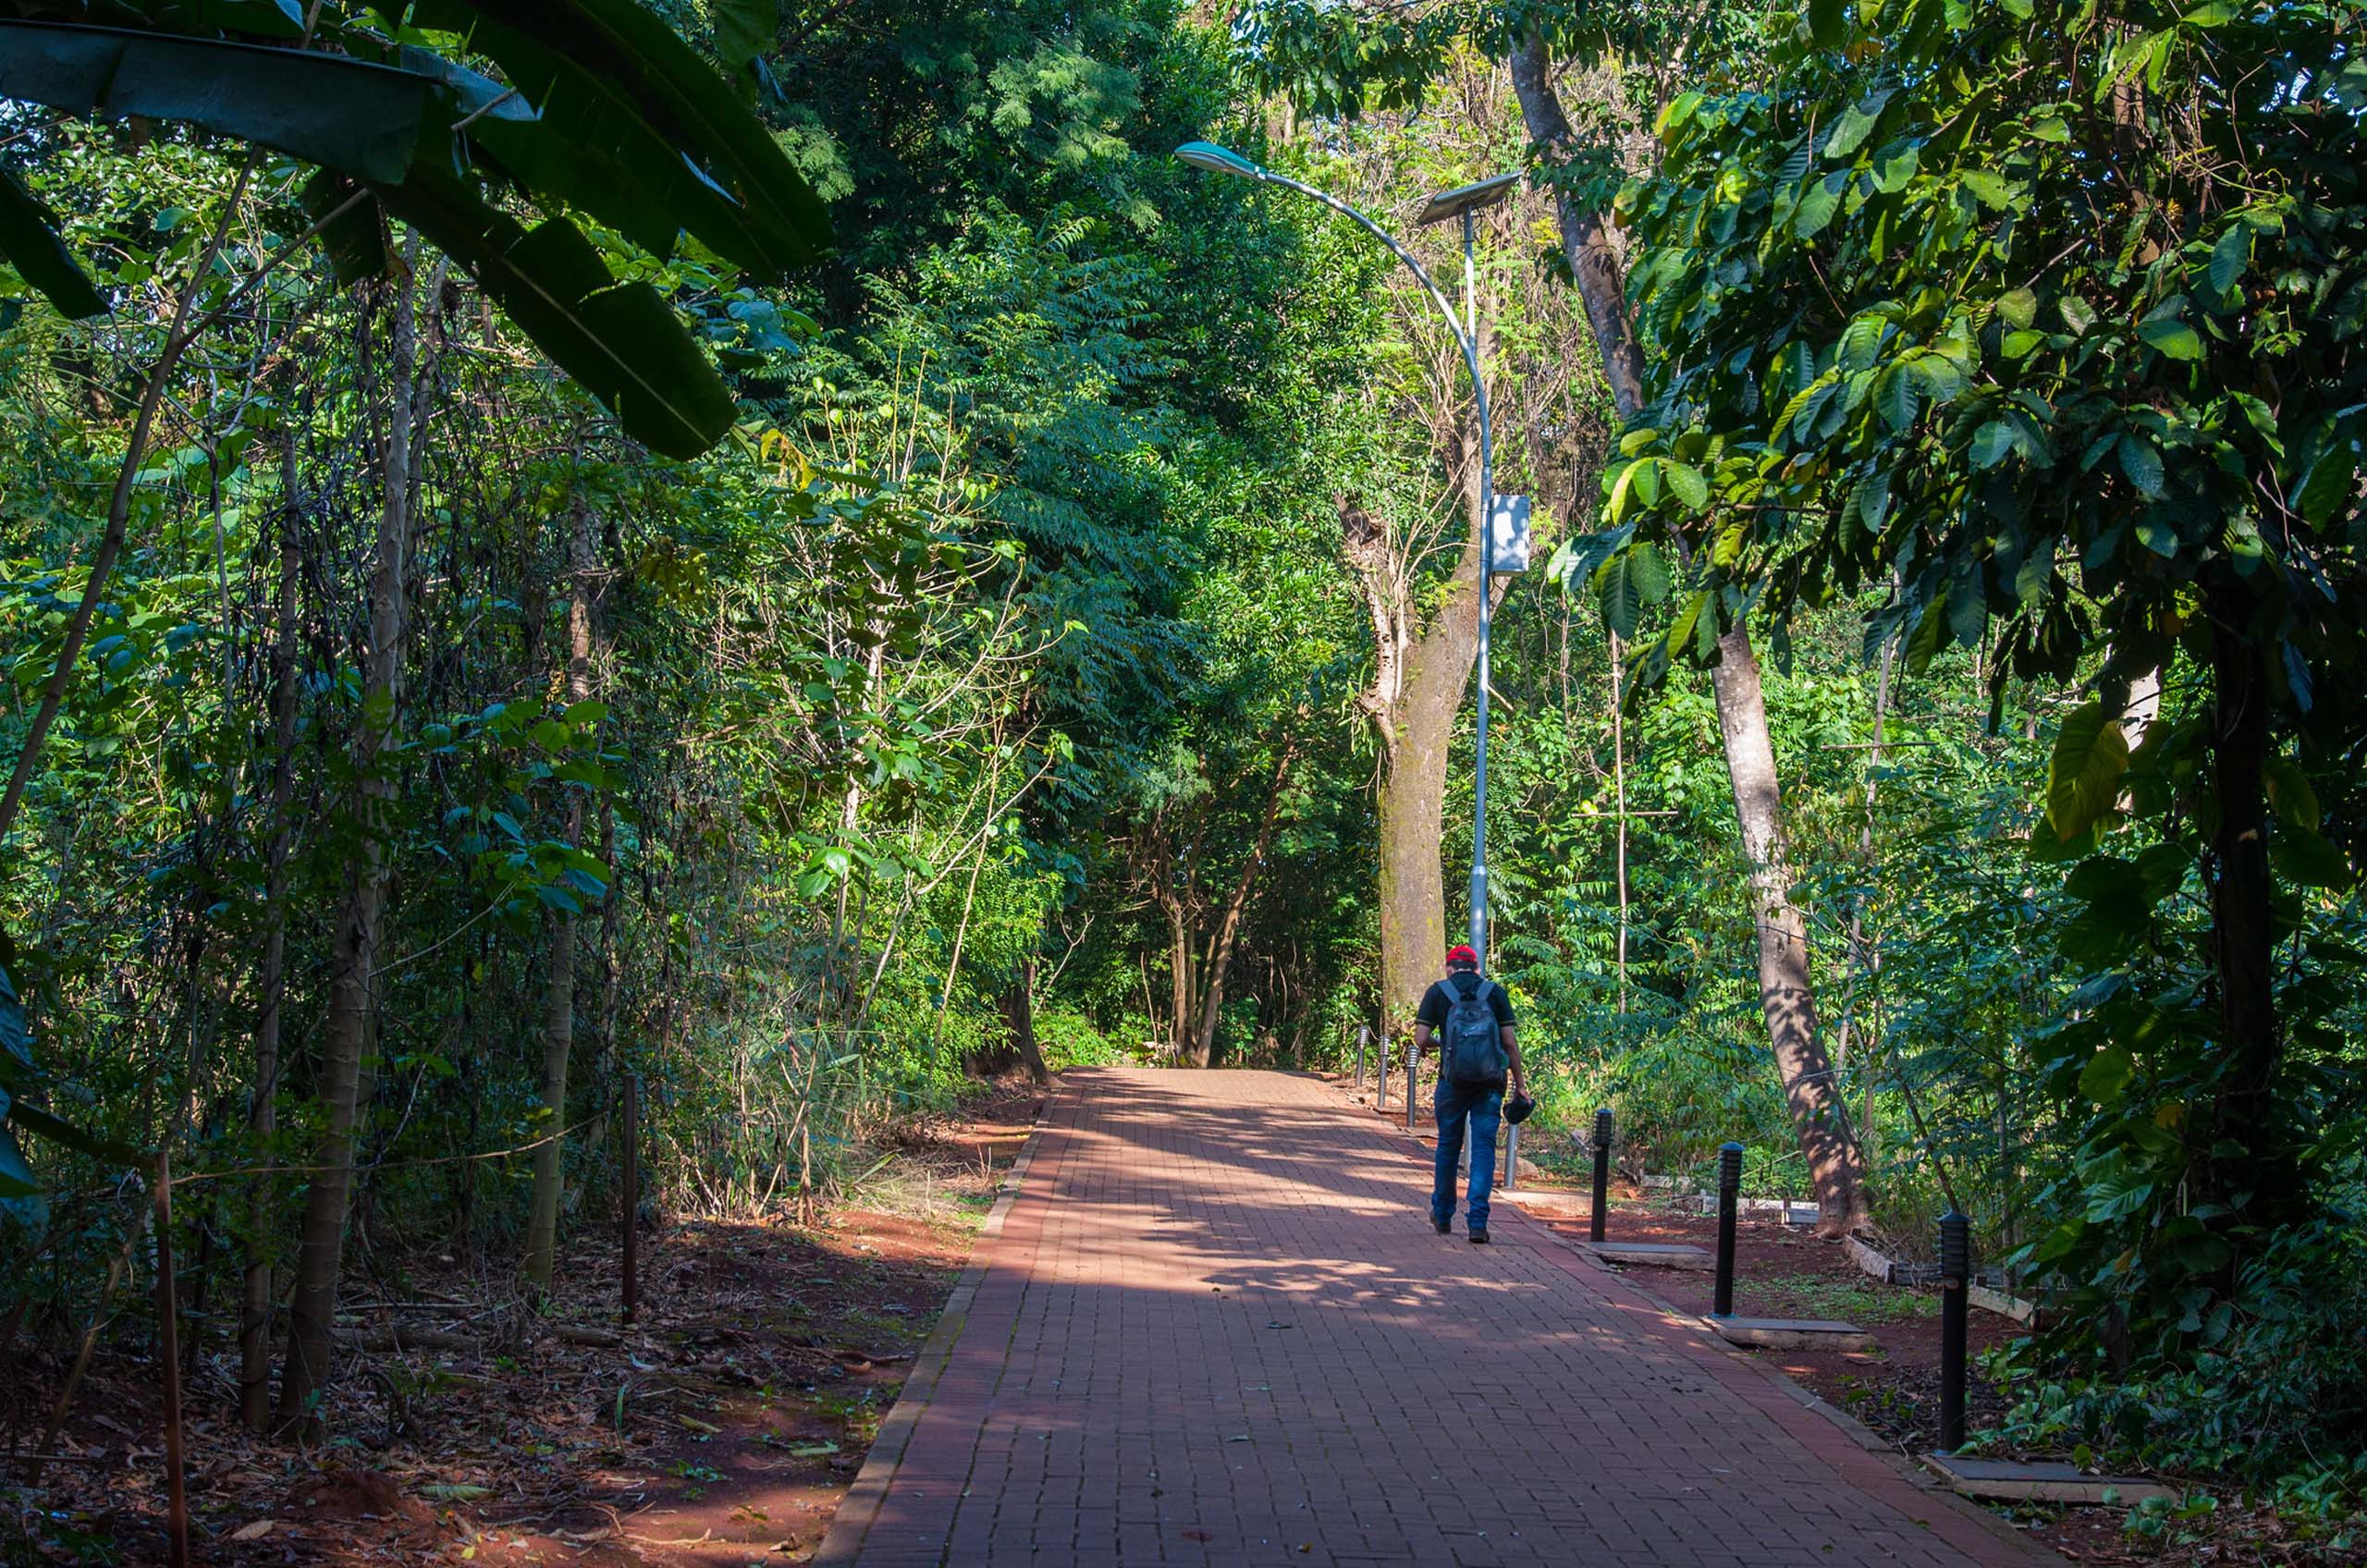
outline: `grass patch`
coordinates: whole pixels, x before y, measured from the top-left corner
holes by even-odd
[[[1936,1317],[1941,1304],[1937,1293],[1874,1284],[1859,1285],[1817,1275],[1775,1275],[1755,1283],[1756,1291],[1798,1305],[1802,1316],[1858,1323],[1898,1322]]]

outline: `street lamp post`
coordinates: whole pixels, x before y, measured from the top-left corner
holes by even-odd
[[[1231,150],[1207,141],[1193,141],[1176,148],[1176,159],[1197,169],[1244,178],[1297,191],[1348,217],[1382,243],[1413,274],[1447,322],[1462,351],[1474,389],[1480,437],[1480,535],[1478,620],[1474,844],[1470,886],[1469,943],[1485,971],[1487,962],[1486,773],[1490,687],[1490,578],[1497,570],[1521,570],[1526,567],[1526,536],[1511,537],[1527,509],[1517,497],[1505,497],[1504,527],[1499,528],[1497,497],[1492,487],[1492,445],[1489,399],[1477,341],[1474,227],[1476,212],[1503,199],[1521,177],[1512,173],[1431,195],[1416,221],[1423,227],[1460,216],[1463,230],[1465,309],[1461,317],[1425,268],[1404,245],[1360,211],[1320,190],[1266,168]]]

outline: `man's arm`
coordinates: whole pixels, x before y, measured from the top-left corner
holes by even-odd
[[[1500,1027],[1500,1036],[1508,1057],[1511,1085],[1515,1094],[1525,1094],[1525,1077],[1523,1062],[1517,1043],[1515,1025],[1506,1024]]]
[[[1429,1024],[1417,1021],[1414,1026],[1414,1042],[1417,1052],[1424,1051],[1432,1048],[1435,1039],[1434,1032]]]

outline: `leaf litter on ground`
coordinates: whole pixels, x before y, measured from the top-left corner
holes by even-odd
[[[874,1165],[875,1184],[802,1225],[791,1216],[682,1219],[643,1231],[640,1323],[617,1327],[620,1255],[614,1225],[588,1219],[566,1245],[556,1298],[540,1313],[527,1309],[503,1260],[431,1254],[399,1259],[400,1292],[352,1285],[339,1330],[352,1341],[326,1404],[330,1441],[316,1449],[250,1436],[237,1422],[237,1347],[220,1331],[197,1338],[187,1384],[188,1486],[200,1560],[221,1564],[484,1560],[558,1551],[595,1566],[806,1561],[818,1544],[965,1259],[977,1223],[1030,1128],[1038,1091],[1008,1084],[956,1113],[910,1121],[881,1135],[897,1158]],[[163,1494],[152,1325],[129,1312],[102,1344],[55,1451],[77,1462],[53,1464],[0,1529],[0,1557],[77,1558],[85,1541],[128,1562],[164,1560]],[[0,1382],[0,1443],[23,1448],[54,1402],[71,1350],[24,1355]]]

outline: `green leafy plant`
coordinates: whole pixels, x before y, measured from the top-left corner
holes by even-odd
[[[2050,1096],[2082,1124],[2070,1168],[2037,1199],[2058,1220],[2018,1256],[2074,1307],[2052,1344],[2121,1377],[2154,1366],[2172,1382],[2281,1319],[2271,1280],[2325,1244],[2312,1218],[2350,1156],[2301,1131],[2356,1112],[2312,1043],[2351,964],[2340,909],[2355,889],[2350,798],[2325,767],[2361,734],[2348,591],[2362,377],[2354,261],[2361,66],[2338,41],[2361,20],[2351,5],[2201,9],[2108,28],[2079,6],[1907,5],[1835,12],[1777,48],[1770,85],[1680,96],[1659,121],[1666,165],[1621,201],[1643,250],[1632,293],[1658,398],[1606,479],[1609,564],[1656,539],[1688,563],[1670,622],[1640,655],[1647,679],[1707,650],[1706,635],[1757,609],[1775,621],[1887,583],[1866,636],[1919,672],[1952,644],[1983,645],[1994,714],[2012,680],[2093,681],[2097,695],[2060,719],[2034,849],[2078,907],[2061,946],[2090,976],[2044,1040]],[[2213,158],[2259,182],[2243,196],[2204,197],[2191,182]],[[2133,719],[2135,688],[2182,694]],[[2266,363],[2285,391],[2271,404],[2250,390]],[[2108,191],[2091,177],[2100,157],[2123,171]],[[1682,466],[1706,486],[1648,483]]]

